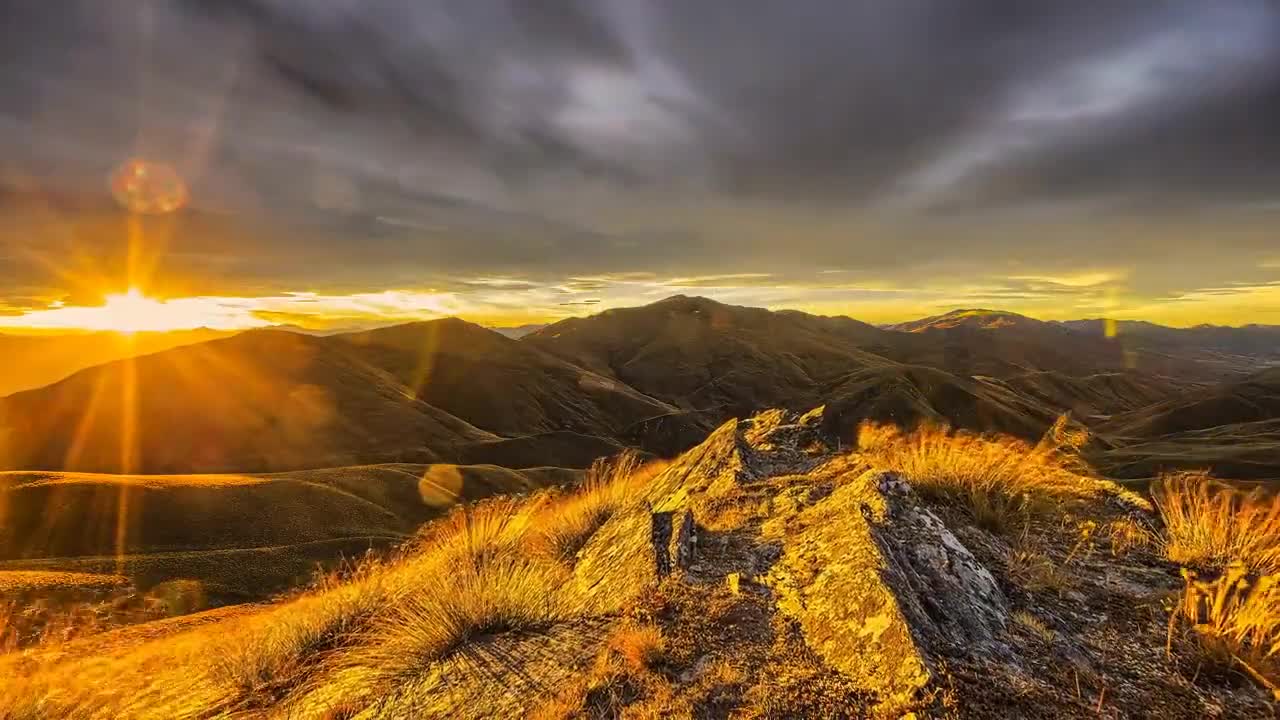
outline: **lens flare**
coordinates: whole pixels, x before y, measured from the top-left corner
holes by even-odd
[[[112,174],[110,180],[110,189],[117,202],[131,212],[141,214],[166,214],[180,209],[186,205],[189,197],[187,187],[180,174],[169,165],[140,159],[131,159],[119,166]]]

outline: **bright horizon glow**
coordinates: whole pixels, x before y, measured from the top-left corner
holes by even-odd
[[[59,306],[44,310],[31,311],[19,316],[0,317],[0,326],[41,330],[111,331],[128,334],[139,332],[163,332],[201,328],[216,330],[238,330],[269,326],[275,324],[256,316],[249,308],[225,305],[212,298],[184,298],[158,300],[147,297],[136,287],[125,292],[105,295],[102,306]]]
[[[702,295],[728,304],[846,316],[870,323],[898,323],[941,314],[955,309],[984,308],[1013,312],[1044,320],[1103,318],[1150,321],[1179,328],[1199,324],[1240,325],[1251,322],[1280,324],[1280,282],[1193,291],[1154,301],[1117,293],[1111,284],[1096,285],[1101,273],[1064,277],[1035,276],[1035,283],[1052,284],[1054,293],[1021,292],[1022,297],[1011,302],[1000,283],[949,287],[909,289],[882,286],[788,283],[764,274],[667,279],[655,278],[575,278],[568,282],[542,283],[507,278],[474,280],[466,284],[483,290],[397,289],[346,294],[300,291],[261,296],[190,296],[162,300],[149,297],[137,288],[105,296],[102,306],[67,305],[62,299],[13,315],[0,315],[0,330],[25,334],[41,334],[107,331],[122,333],[183,331],[204,328],[223,332],[290,325],[317,331],[357,329],[454,316],[493,327],[552,322],[617,308],[641,306],[675,294]]]

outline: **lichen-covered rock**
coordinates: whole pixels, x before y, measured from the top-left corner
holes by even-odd
[[[685,510],[675,514],[670,541],[667,546],[668,554],[673,568],[684,569],[688,568],[696,550],[697,538],[696,525],[692,511]]]
[[[730,491],[736,484],[763,477],[763,459],[751,448],[742,435],[743,423],[735,419],[723,424],[696,447],[684,453],[654,478],[647,486],[648,497],[657,511],[668,511],[688,506],[692,498],[704,495],[715,495]]]
[[[692,513],[686,510],[674,512],[653,512],[645,505],[637,504],[613,514],[592,536],[580,552],[574,570],[575,580],[600,611],[611,611],[620,608],[647,588],[679,569],[687,568],[693,556],[696,539],[696,528]]]
[[[936,677],[939,659],[950,657],[974,658],[1009,654],[999,640],[1008,613],[1007,603],[993,577],[931,511],[917,503],[909,486],[890,473],[869,473],[846,479],[836,490],[792,519],[784,535],[784,554],[769,577],[778,595],[778,607],[798,621],[808,644],[829,664],[892,705],[907,704]]]
[[[822,406],[803,414],[777,409],[768,410],[757,414],[744,422],[743,438],[752,449],[766,454],[773,464],[793,464],[804,465],[809,457],[825,454],[833,448],[821,428]]]

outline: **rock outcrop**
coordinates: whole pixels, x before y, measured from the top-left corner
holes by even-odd
[[[594,533],[579,553],[574,568],[575,579],[586,596],[590,597],[601,611],[607,611],[619,608],[672,573],[687,567],[692,559],[696,542],[696,531],[692,513],[686,510],[677,512],[655,512],[644,505],[636,505],[616,512]]]
[[[891,473],[862,473],[804,511],[789,524],[782,557],[771,576],[780,609],[797,620],[809,645],[826,661],[893,706],[906,706],[935,679],[940,658],[1009,653],[998,640],[1006,623],[1008,605],[995,580],[938,517],[915,499],[909,486]]]

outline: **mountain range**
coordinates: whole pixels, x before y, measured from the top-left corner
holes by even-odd
[[[256,330],[89,367],[54,383],[0,398],[0,467],[18,470],[169,473],[272,472],[370,463],[419,462],[579,467],[628,445],[664,457],[689,448],[720,422],[767,406],[801,410],[824,405],[824,429],[845,440],[865,418],[909,425],[926,421],[1035,439],[1063,412],[1096,431],[1099,453],[1229,426],[1269,442],[1280,376],[1267,367],[1280,363],[1279,329],[1270,326],[1169,328],[1144,323],[1046,322],[1003,311],[963,310],[883,328],[846,318],[727,305],[700,297],[675,296],[646,306],[611,310],[534,329],[517,339],[454,317],[323,337],[280,330]],[[1196,438],[1230,456],[1240,449],[1236,433]],[[1280,462],[1249,465],[1248,476],[1280,476]]]

